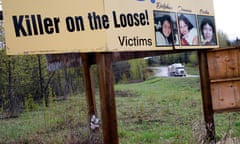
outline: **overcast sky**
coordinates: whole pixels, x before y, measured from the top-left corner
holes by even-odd
[[[218,29],[219,29],[228,35],[229,39],[234,40],[232,39],[236,39],[236,37],[240,38],[240,0],[213,0],[214,4],[215,15],[216,25]]]

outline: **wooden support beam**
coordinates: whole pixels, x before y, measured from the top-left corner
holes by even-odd
[[[103,132],[104,144],[118,144],[117,122],[116,110],[115,99],[114,88],[114,84],[112,66],[112,53],[97,53],[96,56],[97,67],[98,71],[99,87],[100,92],[101,112],[102,126]]]
[[[203,107],[205,124],[207,135],[207,140],[210,142],[216,142],[215,133],[214,116],[214,114],[212,104],[212,99],[211,95],[210,82],[208,70],[207,52],[207,50],[203,51],[198,51],[199,69],[200,73],[201,85],[201,90],[203,103]]]
[[[96,115],[97,116],[96,102],[94,94],[94,85],[92,79],[91,72],[90,67],[91,69],[91,64],[90,62],[91,56],[85,53],[84,53],[80,55],[82,56],[81,57],[83,66],[84,77],[85,89],[86,97],[88,108],[88,118],[90,123],[90,120],[92,116],[92,115]]]
[[[112,54],[113,60],[114,62],[118,61],[122,61],[131,59],[140,58],[152,56],[156,56],[161,55],[175,53],[180,53],[192,51],[197,51],[195,50],[190,50],[192,49],[184,50],[180,49],[182,50],[177,50],[171,51],[173,50],[159,51],[143,51],[127,52],[115,52]]]
[[[112,55],[113,62],[129,60],[129,59],[144,58],[142,57],[156,56],[160,55],[176,53],[180,53],[192,51],[196,51],[196,49],[192,49],[184,50],[180,49],[182,50],[177,50],[171,51],[173,50],[159,51],[142,51],[126,52],[113,52]],[[89,53],[87,54],[91,56],[91,59],[89,59],[89,63],[92,64],[96,64],[96,60],[95,57],[92,56],[96,54],[94,53]]]

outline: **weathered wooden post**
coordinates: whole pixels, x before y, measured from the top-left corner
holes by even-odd
[[[209,142],[212,141],[216,142],[215,135],[214,117],[214,113],[213,111],[211,94],[210,83],[208,69],[207,52],[207,50],[199,50],[198,53],[199,67],[201,83],[201,89],[203,104],[204,118],[205,122],[206,132],[207,136],[206,137]]]
[[[84,79],[85,87],[86,97],[88,108],[88,119],[90,122],[91,116],[95,115],[97,116],[96,102],[95,100],[94,89],[94,85],[92,79],[91,72],[90,67],[91,69],[91,63],[90,56],[88,54],[85,53],[81,54],[81,57],[83,65]]]
[[[114,84],[112,66],[112,53],[97,53],[96,55],[96,59],[98,72],[99,86],[100,94],[101,110],[102,128],[103,130],[104,144],[118,144],[118,139],[117,124],[116,107],[115,103]]]

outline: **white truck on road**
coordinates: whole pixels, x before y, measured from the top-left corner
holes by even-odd
[[[173,64],[168,66],[168,75],[171,76],[186,76],[186,72],[184,67],[185,66],[180,63],[175,63]]]

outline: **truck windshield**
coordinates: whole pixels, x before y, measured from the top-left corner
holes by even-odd
[[[178,67],[175,69],[184,69],[184,67]]]

